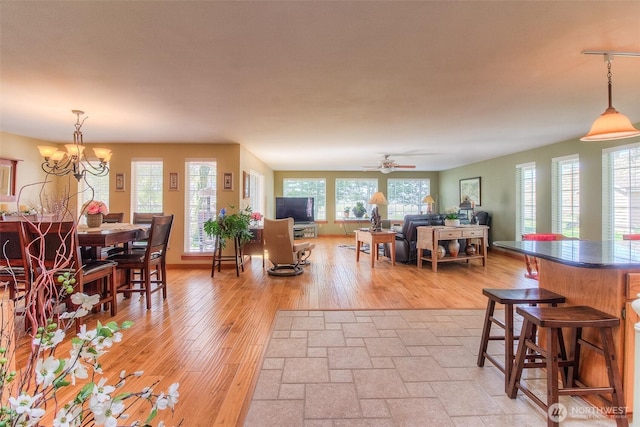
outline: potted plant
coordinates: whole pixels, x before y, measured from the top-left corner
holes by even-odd
[[[108,209],[105,203],[100,201],[93,200],[86,204],[83,210],[85,212],[87,220],[87,227],[93,228],[100,227],[103,221],[103,216],[109,213]]]
[[[452,208],[448,208],[445,212],[445,225],[448,226],[452,226],[456,227],[460,226],[460,221],[458,217],[458,208],[456,207],[450,207]]]
[[[351,207],[347,206],[346,206],[343,211],[343,216],[344,218],[348,218],[350,213]]]
[[[219,247],[224,250],[227,240],[232,239],[238,239],[241,246],[252,239],[252,235],[249,229],[252,218],[252,212],[249,206],[235,213],[228,213],[227,209],[223,208],[216,219],[208,219],[204,224],[204,231],[210,237],[215,237],[218,241]],[[234,209],[234,206],[230,206],[229,209]]]
[[[363,202],[357,202],[355,207],[352,210],[356,218],[361,218],[365,215],[366,211],[366,209]]]

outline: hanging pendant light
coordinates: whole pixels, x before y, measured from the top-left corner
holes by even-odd
[[[612,75],[611,71],[612,53],[605,53],[605,60],[607,63],[608,71],[607,75],[608,79],[608,107],[602,115],[595,120],[588,134],[580,139],[582,141],[604,141],[628,138],[640,135],[640,131],[634,127],[628,117],[618,112],[612,105]]]

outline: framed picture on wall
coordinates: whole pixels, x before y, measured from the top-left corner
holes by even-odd
[[[233,189],[233,174],[230,172],[227,172],[223,173],[223,190],[228,191],[232,191]]]
[[[177,191],[179,188],[178,173],[176,172],[170,172],[169,175],[169,190],[172,191]]]
[[[116,173],[115,176],[115,191],[125,191],[125,174],[123,173]]]
[[[460,203],[467,202],[471,202],[472,206],[481,206],[481,177],[475,177],[473,178],[460,179],[459,183],[460,199]]]
[[[243,198],[245,198],[245,199],[250,197],[250,176],[247,172],[243,171]]]

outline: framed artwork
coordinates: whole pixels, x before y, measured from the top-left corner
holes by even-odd
[[[223,173],[223,190],[228,191],[232,191],[233,189],[233,174],[230,172],[227,172]]]
[[[460,203],[467,201],[471,202],[473,206],[481,206],[481,177],[474,177],[472,178],[460,179],[459,183],[460,199]]]
[[[125,174],[123,173],[116,173],[115,176],[115,191],[125,191]]]
[[[179,188],[178,173],[176,172],[170,172],[169,175],[169,190],[172,191],[177,191]]]
[[[245,198],[245,199],[250,197],[250,176],[247,172],[243,171],[243,198]]]

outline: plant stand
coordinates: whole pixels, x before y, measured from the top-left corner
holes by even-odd
[[[222,250],[223,250],[220,239],[216,238],[211,274],[211,277],[214,277],[216,266],[218,271],[220,273],[222,262],[235,262],[236,276],[239,277],[240,270],[244,273],[244,260],[242,250],[243,249],[239,237],[234,237],[233,241],[234,245],[234,255],[222,255]]]

